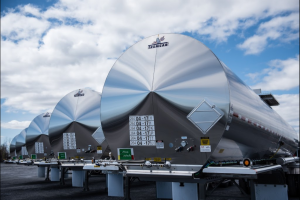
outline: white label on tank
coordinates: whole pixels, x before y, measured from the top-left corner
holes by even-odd
[[[181,139],[187,139],[187,136],[181,136]]]
[[[28,155],[28,154],[27,150],[25,146],[23,146],[21,152],[22,150],[22,155]]]
[[[80,153],[81,152],[80,148],[77,148],[77,153]]]
[[[43,142],[35,142],[35,153],[44,153],[44,151]]]
[[[71,149],[76,149],[76,140],[75,133],[63,133],[63,146],[64,150]]]
[[[156,146],[155,128],[154,121],[154,116],[152,115],[137,115],[133,116],[129,116],[129,129],[130,137],[129,135],[130,142],[130,146]]]
[[[211,145],[200,145],[200,152],[211,152]]]
[[[157,141],[156,144],[156,148],[159,149],[164,149],[164,143],[161,139],[160,141]]]

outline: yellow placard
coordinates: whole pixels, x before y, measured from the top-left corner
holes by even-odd
[[[75,156],[76,159],[79,159],[79,156]]]
[[[161,162],[161,158],[159,157],[154,157],[154,161],[157,162]]]
[[[74,159],[74,157],[71,157],[71,159]]]
[[[95,165],[93,166],[95,167],[99,167],[101,166]]]
[[[171,158],[165,158],[166,161],[171,161]]]
[[[201,137],[201,145],[210,145],[209,137]]]
[[[219,152],[219,153],[223,153],[224,149],[220,149]]]
[[[146,161],[150,161],[152,159],[150,158],[145,158]]]
[[[102,146],[97,146],[97,150],[102,150]]]
[[[80,159],[84,159],[84,157],[80,157]]]

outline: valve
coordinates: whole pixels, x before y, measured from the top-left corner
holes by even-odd
[[[151,168],[152,166],[152,165],[150,161],[146,161],[145,164],[145,165],[147,168]]]
[[[181,146],[179,147],[178,147],[174,150],[177,152],[181,152],[183,149],[183,147]]]
[[[193,151],[195,150],[193,149],[197,146],[196,145],[192,145],[194,146],[191,146],[188,148],[187,149],[188,152]]]
[[[187,149],[188,152],[193,151],[194,151],[194,147],[192,146],[188,148]]]
[[[164,165],[166,168],[171,168],[171,163],[168,161],[166,161]]]

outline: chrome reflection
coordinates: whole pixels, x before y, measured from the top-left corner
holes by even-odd
[[[35,154],[37,159],[39,159],[45,157],[49,157],[49,156],[51,152],[51,148],[48,135],[49,125],[51,113],[47,112],[39,115],[33,119],[29,126],[27,130],[26,137],[26,146],[29,156],[33,154]]]
[[[16,144],[17,136],[19,135],[16,135],[12,140],[10,144],[10,155],[12,156],[16,156]]]
[[[17,155],[21,155],[22,153],[22,145],[23,147],[26,143],[26,139],[25,141],[26,136],[27,128],[24,129],[17,135],[16,140],[16,151]]]
[[[215,56],[212,51],[198,41],[185,35],[173,34],[160,34],[160,37],[164,36],[164,42],[168,42],[167,46],[152,43],[159,36],[152,36],[137,43],[127,50],[115,63],[108,75],[102,91],[101,110],[102,127],[106,139],[110,145],[113,154],[118,155],[117,148],[133,148],[135,153],[135,159],[141,159],[157,157],[171,159],[172,163],[185,164],[203,164],[211,157],[220,160],[228,157],[228,152],[237,152],[231,158],[240,159],[247,157],[253,159],[265,158],[271,155],[270,148],[276,148],[280,135],[286,144],[285,149],[290,153],[295,150],[296,146],[295,140],[297,136],[296,132],[285,122],[247,86]],[[131,146],[138,143],[131,142],[131,134],[141,134],[136,131],[130,132],[129,116],[138,116],[153,115],[155,128],[155,139],[164,142],[164,148],[156,148],[156,146]],[[205,135],[185,117],[206,98],[213,102],[225,114]],[[210,143],[209,152],[200,152],[200,141],[202,137],[210,137]],[[184,151],[176,152],[175,149],[181,149],[181,143],[196,146],[195,151],[190,152]],[[230,150],[231,143],[235,144]],[[142,141],[145,136],[141,135]],[[227,147],[221,151],[222,147]]]
[[[80,89],[71,92],[62,98],[57,104],[52,112],[49,124],[49,138],[51,147],[55,156],[59,152],[66,152],[68,158],[75,157],[79,158],[81,157],[86,159],[89,158],[101,156],[96,153],[97,146],[101,145],[104,150],[107,148],[107,143],[103,141],[105,136],[101,139],[101,130],[95,131],[101,126],[100,119],[100,107],[101,95],[100,93],[90,89]],[[101,143],[97,143],[99,138],[103,142]]]
[[[129,48],[116,62],[109,73],[103,88],[101,104],[101,113],[102,125],[105,137],[110,145],[114,155],[117,155],[117,148],[134,148],[135,155],[135,159],[141,159],[154,157],[171,158],[173,163],[203,163],[210,156],[212,152],[204,153],[200,154],[200,137],[205,135],[186,118],[189,113],[206,97],[213,101],[217,107],[221,109],[224,113],[223,117],[209,132],[210,137],[220,138],[211,142],[212,149],[216,148],[225,128],[227,117],[229,110],[229,90],[226,77],[221,64],[212,52],[200,42],[187,36],[172,34],[164,34],[165,42],[168,42],[168,46],[148,49],[148,45],[155,41],[157,36],[152,36],[141,41]],[[130,146],[130,133],[128,124],[130,115],[153,115],[155,127],[155,140],[161,140],[166,144],[163,149],[157,150],[155,146]],[[178,153],[174,150],[179,147],[182,141],[181,137],[186,137],[188,145],[196,145],[199,150],[191,152],[186,151]],[[171,148],[166,145],[170,143],[174,144]]]

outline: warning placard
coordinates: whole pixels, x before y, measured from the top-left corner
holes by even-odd
[[[211,146],[209,145],[200,145],[200,152],[211,152]]]
[[[211,152],[211,147],[209,137],[201,137],[200,142],[201,140],[200,151],[201,152]]]
[[[201,145],[210,145],[210,142],[209,137],[201,137]]]
[[[102,146],[97,146],[97,154],[102,154]]]

